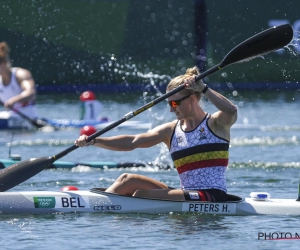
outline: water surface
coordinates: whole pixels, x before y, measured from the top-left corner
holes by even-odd
[[[300,234],[298,216],[221,216],[193,214],[163,214],[157,215],[135,214],[56,214],[54,215],[1,215],[1,224],[2,232],[1,243],[3,249],[30,249],[34,248],[51,249],[55,248],[68,249],[191,249],[270,249],[296,246],[298,240],[274,241],[258,240],[258,232],[287,232]],[[228,192],[244,197],[253,191],[268,191],[272,197],[285,198],[297,198],[300,163],[299,145],[300,135],[300,100],[298,92],[280,93],[255,93],[241,93],[230,97],[239,107],[239,116],[236,126],[232,129],[229,167],[227,173]],[[31,190],[58,190],[65,185],[73,185],[81,189],[88,189],[94,187],[107,187],[124,171],[142,174],[164,182],[170,186],[179,187],[178,175],[174,169],[164,170],[152,167],[144,168],[97,170],[86,167],[78,167],[71,170],[45,170],[27,181],[12,189],[12,191]],[[0,158],[6,159],[9,153],[20,154],[23,159],[54,155],[69,147],[79,135],[79,129],[66,129],[68,130],[49,132],[41,131],[15,132],[12,139],[12,131],[0,131]],[[91,147],[77,149],[60,160],[80,162],[86,161],[147,162],[171,163],[167,150],[162,144],[148,149],[140,149],[130,152],[117,152]],[[79,115],[78,96],[39,96],[39,112],[41,116],[54,119],[58,118],[77,119]],[[134,96],[100,97],[103,103],[103,115],[113,120],[119,119],[130,111],[135,110],[150,101],[149,97],[145,100],[139,96]],[[153,123],[153,126],[175,118],[169,112],[166,102],[162,102],[133,119]],[[105,136],[127,133],[135,133],[144,131],[114,129],[105,134]],[[209,112],[215,112],[214,106],[204,101],[205,109]]]

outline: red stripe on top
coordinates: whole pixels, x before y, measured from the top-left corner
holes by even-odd
[[[203,201],[207,201],[207,200],[203,192],[202,191],[198,191],[198,192],[200,196],[200,200]]]
[[[183,165],[177,168],[178,173],[180,174],[184,172],[193,170],[201,168],[214,167],[218,166],[227,167],[228,163],[228,159],[213,159],[211,160],[206,160],[190,163]]]

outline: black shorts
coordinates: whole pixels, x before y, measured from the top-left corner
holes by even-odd
[[[226,202],[227,200],[227,193],[221,190],[217,189],[207,189],[203,190],[183,190],[184,194],[185,200],[190,201],[198,201],[217,202]],[[169,189],[173,189],[175,188],[169,187]]]
[[[226,202],[227,200],[227,196],[226,192],[223,191],[218,189],[206,189],[204,190],[183,190],[185,198],[185,200],[190,201],[199,201],[218,202]]]

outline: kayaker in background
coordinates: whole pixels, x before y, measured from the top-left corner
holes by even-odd
[[[35,104],[36,95],[36,91],[35,82],[30,71],[29,70],[17,67],[11,67],[11,63],[9,55],[10,50],[8,44],[5,42],[1,42],[0,45],[0,100],[4,103],[4,107],[11,110],[16,109],[25,115],[31,118],[35,118],[38,116]],[[9,111],[10,115],[9,117],[19,117],[14,111]]]
[[[187,70],[185,74],[178,76],[171,80],[167,87],[167,92],[171,91],[182,84],[186,84],[186,88],[168,98],[168,102],[170,106],[170,111],[176,115],[177,120],[160,125],[145,133],[134,135],[122,135],[110,137],[99,137],[88,143],[86,141],[87,135],[82,135],[74,142],[79,147],[92,145],[111,150],[122,151],[130,151],[136,148],[147,148],[163,142],[168,147],[175,166],[179,174],[181,189],[174,189],[161,182],[155,180],[141,175],[126,173],[123,174],[105,191],[108,192],[134,196],[174,200],[224,201],[227,201],[226,170],[228,163],[228,153],[230,137],[230,129],[237,119],[237,109],[235,105],[221,94],[211,89],[200,80],[195,83],[195,76],[200,74],[198,68],[194,67]],[[204,95],[214,104],[218,111],[210,115],[203,110],[199,103],[202,95]]]

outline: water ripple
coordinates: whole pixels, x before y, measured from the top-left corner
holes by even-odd
[[[272,137],[268,136],[258,137],[255,136],[250,138],[246,137],[240,137],[232,138],[231,141],[231,146],[269,146],[288,145],[299,145],[299,138],[297,138],[297,136],[286,137],[282,136],[278,137]]]
[[[228,167],[232,169],[237,169],[244,168],[248,169],[257,168],[263,169],[274,168],[300,168],[300,162],[283,162],[285,163],[279,162],[256,162],[250,161],[248,162],[234,162],[230,163]]]
[[[299,139],[296,135],[288,137],[283,136],[275,137],[267,136],[259,137],[253,136],[255,137],[236,137],[231,139],[231,146],[267,146],[290,145],[299,145],[300,143]],[[14,146],[25,146],[29,147],[36,146],[53,146],[51,147],[60,146],[69,146],[74,144],[74,139],[37,139],[33,140],[23,140],[15,141],[7,143],[6,144],[7,147]]]

